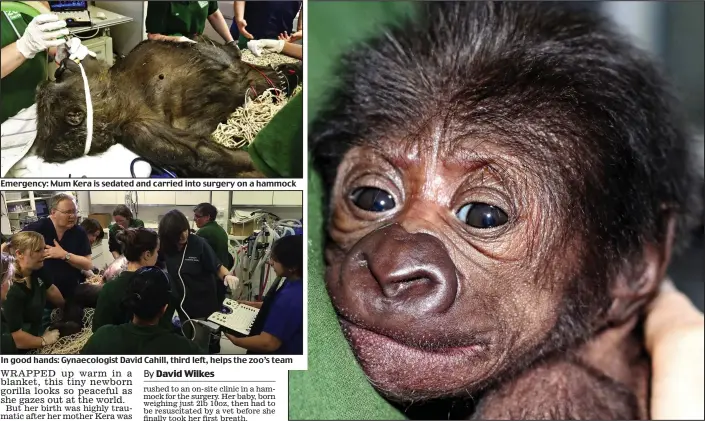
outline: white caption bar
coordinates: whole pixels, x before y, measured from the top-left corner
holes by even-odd
[[[74,190],[122,190],[126,189],[137,190],[192,190],[196,189],[213,190],[304,190],[304,182],[299,179],[91,179],[87,178],[75,179],[35,179],[26,178],[22,179],[0,179],[0,190],[34,190],[38,189],[47,190],[67,189]]]

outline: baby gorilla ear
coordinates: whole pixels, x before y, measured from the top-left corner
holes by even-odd
[[[661,244],[649,243],[645,245],[641,260],[633,264],[632,268],[625,268],[614,281],[611,288],[612,305],[607,314],[607,323],[614,325],[619,325],[638,313],[657,293],[660,285],[666,275],[666,270],[669,264],[675,235],[676,217],[670,212],[664,216],[665,234]]]
[[[80,125],[84,121],[85,115],[84,111],[79,109],[74,108],[70,110],[66,113],[65,120],[69,125],[76,126]]]

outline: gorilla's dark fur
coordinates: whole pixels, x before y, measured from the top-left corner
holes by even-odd
[[[58,329],[60,333],[60,337],[68,336],[80,332],[83,327],[83,316],[85,308],[95,308],[97,304],[99,294],[102,288],[102,284],[98,285],[94,284],[82,283],[75,288],[73,297],[67,300],[58,320],[49,325],[53,329]]]
[[[155,164],[174,171],[180,177],[258,177],[263,175],[255,169],[246,151],[232,151],[211,141],[210,134],[234,111],[244,103],[247,90],[259,93],[273,86],[290,94],[302,76],[302,65],[281,65],[276,69],[250,65],[240,60],[240,52],[236,46],[220,46],[147,40],[139,44],[123,59],[110,68],[99,61],[89,58],[83,61],[88,76],[94,112],[94,133],[89,155],[99,154],[118,142]],[[38,125],[36,144],[38,154],[48,162],[62,162],[82,156],[86,139],[86,107],[82,76],[76,63],[66,59],[56,82],[48,81],[38,87],[36,96]]]
[[[701,203],[688,152],[688,136],[664,78],[649,59],[613,30],[613,23],[583,4],[518,2],[498,3],[461,2],[420,4],[419,22],[409,22],[346,53],[341,63],[342,80],[325,111],[314,121],[310,141],[315,167],[323,177],[327,214],[326,283],[345,333],[364,371],[378,390],[413,416],[436,420],[452,417],[551,419],[648,419],[649,365],[639,330],[645,306],[656,294],[675,243],[684,239]],[[455,217],[468,203],[489,213],[477,220]],[[477,226],[504,214],[507,222]]]

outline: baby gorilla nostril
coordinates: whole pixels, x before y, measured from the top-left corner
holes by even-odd
[[[408,296],[413,293],[412,289],[416,289],[419,294],[425,294],[431,287],[433,289],[432,280],[428,278],[411,278],[409,279],[395,280],[381,286],[385,296],[392,298],[405,294]]]
[[[369,273],[379,286],[377,297],[368,297],[373,301],[377,301],[384,306],[393,308],[395,312],[407,312],[419,314],[444,312],[452,305],[458,288],[455,267],[442,243],[436,238],[427,234],[410,234],[396,224],[370,234],[360,245],[363,250],[362,260],[366,262]]]

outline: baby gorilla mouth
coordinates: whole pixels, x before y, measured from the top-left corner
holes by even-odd
[[[486,348],[486,343],[476,338],[465,341],[461,341],[454,337],[452,341],[448,339],[434,339],[429,337],[419,338],[413,338],[406,336],[403,331],[391,332],[388,334],[377,333],[374,328],[367,328],[353,323],[341,316],[339,319],[345,333],[348,338],[354,345],[373,342],[376,344],[375,349],[386,348],[396,348],[405,353],[415,353],[429,357],[433,357],[436,355],[443,355],[474,356]]]
[[[476,380],[486,378],[488,350],[492,342],[487,329],[467,322],[467,314],[455,304],[460,291],[456,268],[443,244],[436,237],[426,234],[411,234],[395,223],[370,234],[354,246],[343,259],[334,259],[329,275],[340,274],[327,282],[329,291],[339,315],[343,331],[364,371],[378,390],[392,400],[405,401],[468,394]]]
[[[353,323],[341,316],[340,321],[343,331],[364,371],[376,388],[388,398],[395,401],[404,402],[462,395],[466,395],[476,388],[468,382],[468,376],[474,372],[479,373],[477,369],[485,367],[484,363],[489,347],[485,339],[476,338],[463,341],[431,337],[435,335],[443,335],[442,327],[422,338],[413,338],[406,335],[404,331],[398,331],[382,334]]]

